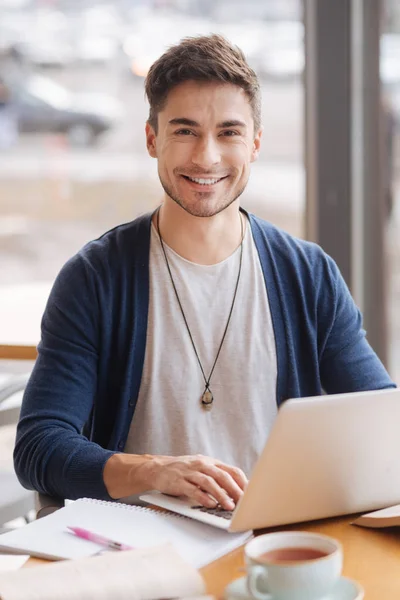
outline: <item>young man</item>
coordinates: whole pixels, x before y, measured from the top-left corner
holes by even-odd
[[[15,467],[22,484],[44,493],[61,497],[120,498],[154,489],[173,495],[185,495],[210,508],[217,502],[229,510],[240,497],[250,471],[266,440],[280,404],[287,398],[392,387],[392,381],[366,340],[359,313],[335,264],[317,245],[298,240],[238,207],[261,143],[260,91],[258,80],[240,51],[218,35],[187,39],[167,51],[150,69],[145,86],[151,109],[145,131],[149,155],[157,159],[160,182],[165,192],[160,209],[112,230],[87,245],[64,266],[55,283],[43,319],[39,355],[24,397],[15,450]]]

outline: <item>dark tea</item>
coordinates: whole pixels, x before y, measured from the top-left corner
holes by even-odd
[[[291,563],[309,561],[322,558],[328,555],[329,553],[317,549],[305,547],[287,547],[285,548],[280,548],[268,551],[258,556],[258,561],[270,564]]]

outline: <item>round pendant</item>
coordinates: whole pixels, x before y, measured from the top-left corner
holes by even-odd
[[[206,390],[202,396],[201,401],[202,405],[204,409],[209,410],[212,408],[213,398],[213,396],[210,390]]]

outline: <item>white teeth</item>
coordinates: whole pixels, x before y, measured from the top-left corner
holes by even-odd
[[[220,181],[220,179],[210,179],[196,178],[188,177],[191,181],[204,185],[211,185],[216,183]]]

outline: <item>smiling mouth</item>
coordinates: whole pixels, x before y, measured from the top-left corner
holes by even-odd
[[[226,179],[227,176],[216,178],[201,178],[191,177],[184,175],[181,176],[185,178],[185,179],[192,182],[197,184],[207,186],[214,185],[225,179]]]

